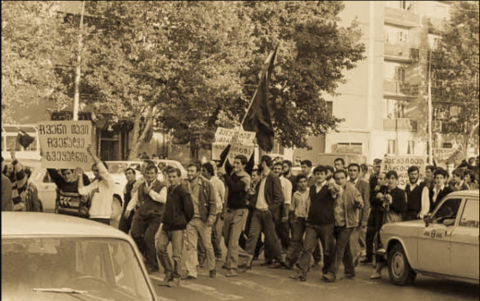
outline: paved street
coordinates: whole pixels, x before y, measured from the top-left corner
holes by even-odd
[[[373,281],[368,278],[374,270],[371,266],[360,266],[357,270],[357,277],[351,280],[342,279],[334,283],[326,283],[320,280],[321,274],[320,268],[316,268],[309,274],[306,283],[290,279],[289,275],[294,274],[297,270],[274,270],[259,266],[261,261],[255,261],[253,269],[234,278],[228,278],[224,276],[225,270],[220,269],[223,262],[217,262],[218,273],[215,279],[209,278],[207,269],[200,269],[198,280],[182,280],[181,287],[171,288],[158,286],[158,282],[164,277],[160,274],[151,276],[160,300],[164,301],[175,300],[262,300],[378,300],[407,300],[411,301],[418,300],[426,301],[479,300],[478,285],[468,284],[460,282],[443,280],[427,277],[418,276],[413,285],[404,287],[395,286],[389,282],[387,272],[383,271],[383,279]]]
[[[334,283],[326,283],[321,280],[321,267],[314,268],[310,271],[306,282],[290,279],[290,275],[296,274],[297,270],[275,269],[259,266],[263,260],[263,253],[258,260],[253,262],[253,268],[243,273],[239,272],[239,276],[231,278],[225,277],[226,270],[222,269],[223,261],[217,261],[217,276],[213,279],[209,277],[207,268],[199,268],[197,280],[182,280],[180,287],[173,288],[158,286],[164,275],[161,267],[161,272],[150,276],[160,301],[181,301],[185,300],[212,301],[217,300],[226,301],[230,300],[261,301],[301,300],[305,301],[312,300],[339,301],[362,300],[429,301],[446,301],[479,300],[479,286],[462,282],[438,279],[419,275],[413,285],[402,287],[393,285],[389,280],[386,268],[382,271],[383,278],[379,280],[369,280],[374,268],[370,265],[359,265],[356,269],[356,277],[352,279],[342,279]],[[224,256],[227,252],[222,238],[221,246]],[[218,221],[217,229],[221,234],[222,221]],[[339,276],[343,278],[343,267],[341,267]]]

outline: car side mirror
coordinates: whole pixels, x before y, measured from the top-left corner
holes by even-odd
[[[423,217],[423,219],[425,223],[425,227],[428,227],[429,223],[431,223],[431,215],[430,213],[426,215]]]
[[[453,219],[445,219],[443,222],[444,225],[448,227],[454,225],[455,223],[455,219],[451,218]]]

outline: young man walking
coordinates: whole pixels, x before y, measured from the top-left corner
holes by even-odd
[[[215,174],[213,165],[209,162],[202,164],[202,175],[211,182],[213,187],[216,201],[216,218],[214,223],[212,229],[211,239],[214,250],[215,255],[217,259],[222,259],[222,253],[220,245],[221,237],[217,232],[217,225],[221,217],[223,210],[223,204],[225,196],[225,185]]]
[[[125,213],[132,197],[132,190],[134,185],[136,181],[136,174],[135,170],[131,168],[127,168],[125,171],[125,176],[127,180],[127,184],[125,186],[123,191],[124,197],[124,203],[123,210],[119,224],[118,228],[122,231],[127,234],[129,233],[131,228],[134,211],[129,213],[128,216],[125,216]]]
[[[284,200],[280,208],[281,218],[276,220],[275,224],[276,230],[277,235],[280,241],[282,253],[286,253],[289,245],[290,239],[289,234],[290,228],[289,230],[288,220],[291,203],[292,195],[292,185],[290,181],[283,176],[283,166],[282,162],[278,162],[273,165],[272,172],[280,178]]]
[[[297,261],[300,256],[303,249],[303,238],[306,226],[306,220],[310,204],[309,188],[307,184],[307,179],[305,175],[302,174],[297,177],[298,190],[294,193],[291,207],[290,208],[294,214],[292,223],[292,234],[289,246],[287,252],[285,264],[286,264],[287,268],[292,268],[294,263]]]
[[[315,185],[311,186],[309,192],[310,204],[306,221],[306,227],[303,251],[300,257],[298,266],[300,270],[294,278],[302,281],[306,281],[307,273],[310,267],[310,260],[320,239],[323,250],[323,266],[322,271],[325,275],[333,260],[334,236],[334,208],[335,200],[341,190],[337,185],[328,183],[326,179],[327,170],[325,166],[319,165],[314,170],[314,174],[317,180]],[[292,262],[287,264],[291,267]]]
[[[333,261],[328,268],[328,272],[323,275],[323,279],[328,282],[334,282],[341,262],[343,262],[346,277],[351,278],[355,277],[355,268],[352,255],[350,249],[350,236],[352,232],[358,225],[358,209],[363,209],[363,201],[360,193],[352,184],[347,181],[347,172],[339,169],[335,172],[334,176],[337,185],[339,185],[343,190],[335,200],[334,217],[335,226],[334,231],[336,242],[333,259]]]
[[[194,208],[194,217],[187,225],[186,232],[187,242],[186,240],[187,252],[187,257],[185,263],[187,272],[186,279],[197,279],[197,269],[198,255],[197,250],[198,240],[199,236],[206,250],[207,264],[209,270],[209,274],[212,278],[216,276],[216,261],[211,239],[212,227],[216,218],[216,206],[215,191],[210,181],[200,175],[200,166],[196,164],[190,164],[187,168],[187,173],[188,179],[187,184],[192,200]]]
[[[132,237],[136,243],[139,250],[145,256],[147,269],[149,273],[154,273],[159,271],[156,255],[155,242],[155,236],[160,226],[161,222],[167,195],[167,189],[165,185],[158,180],[158,168],[154,165],[150,164],[145,167],[143,180],[138,187],[138,190],[134,193],[126,211],[125,215],[130,214],[130,210],[138,205],[138,209],[134,213],[131,232]]]
[[[356,163],[352,163],[348,166],[349,182],[354,185],[361,194],[364,205],[362,209],[358,211],[358,219],[359,225],[352,231],[351,238],[351,249],[354,262],[354,265],[357,266],[359,262],[360,257],[366,246],[366,231],[368,219],[370,212],[370,187],[368,182],[360,178],[360,165]]]
[[[280,245],[275,230],[275,219],[280,219],[280,206],[283,202],[283,194],[280,180],[275,174],[271,172],[272,160],[268,155],[264,155],[261,159],[262,176],[260,182],[255,189],[250,189],[248,198],[251,207],[254,209],[245,250],[248,253],[253,257],[259,236],[263,232],[265,236],[265,248],[269,253],[271,258],[266,258],[266,263],[271,263],[271,267],[280,267],[284,266],[281,255]],[[277,261],[276,266],[273,262],[273,259]],[[251,269],[251,263],[246,267]]]
[[[168,189],[164,213],[162,220],[163,225],[159,235],[156,248],[158,257],[165,273],[165,277],[162,285],[166,285],[170,287],[179,286],[181,277],[181,259],[182,255],[185,230],[188,224],[193,217],[194,213],[193,204],[189,192],[181,184],[181,171],[177,168],[168,169],[168,178],[170,185]],[[166,249],[170,242],[172,245],[172,252],[173,266]]]
[[[229,277],[233,277],[237,276],[239,248],[239,239],[248,215],[247,200],[247,193],[250,187],[251,180],[249,175],[244,171],[248,161],[246,157],[242,155],[237,155],[234,160],[233,166],[233,170],[223,175],[228,191],[226,205],[224,212],[224,219],[223,234],[225,242],[227,246],[226,264],[227,272],[225,276]],[[246,265],[250,266],[254,255],[246,254],[242,254],[247,256],[247,261]]]

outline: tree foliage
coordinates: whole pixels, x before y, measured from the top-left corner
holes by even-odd
[[[65,100],[64,88],[55,71],[56,52],[63,43],[62,38],[58,29],[61,23],[60,16],[54,11],[54,1],[1,1],[2,15],[2,122],[14,122],[11,118],[13,110],[28,106],[29,104],[36,103],[42,98],[48,97],[60,103]]]
[[[339,1],[293,2],[267,2],[255,1],[253,2],[242,2],[242,12],[250,16],[254,29],[254,34],[259,51],[250,63],[249,73],[246,74],[246,84],[257,83],[256,75],[267,54],[279,43],[279,48],[270,88],[273,119],[276,137],[285,147],[308,147],[306,140],[307,135],[318,135],[334,129],[342,120],[333,116],[327,111],[324,97],[325,93],[337,95],[335,91],[339,84],[344,82],[344,71],[354,68],[357,62],[363,59],[364,45],[358,42],[362,34],[354,21],[349,28],[338,27],[339,14],[344,7],[343,3]],[[251,91],[244,90],[246,95],[251,95]]]
[[[437,78],[441,79],[443,91],[442,100],[454,104],[463,104],[462,114],[460,114],[458,122],[465,125],[465,130],[466,142],[476,128],[478,136],[479,108],[479,3],[475,1],[459,1],[453,3],[451,7],[450,18],[445,27],[443,32],[439,50],[443,53],[443,58],[440,63],[435,66]]]

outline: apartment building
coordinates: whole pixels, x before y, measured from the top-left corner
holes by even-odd
[[[428,91],[427,87],[428,77],[428,60],[430,51],[434,60],[436,54],[435,49],[439,40],[442,21],[449,16],[450,1],[346,1],[344,10],[341,14],[342,26],[348,26],[356,17],[363,32],[362,42],[366,45],[365,60],[359,63],[358,67],[346,74],[347,83],[340,86],[338,90],[342,96],[328,99],[334,115],[347,120],[341,124],[339,133],[329,133],[316,139],[314,144],[324,146],[324,152],[348,152],[361,153],[367,156],[367,161],[371,162],[375,158],[381,158],[386,154],[409,155],[426,155],[428,151]],[[456,148],[462,127],[455,123],[455,116],[461,113],[461,108],[440,102],[434,78],[432,88],[434,148]]]

